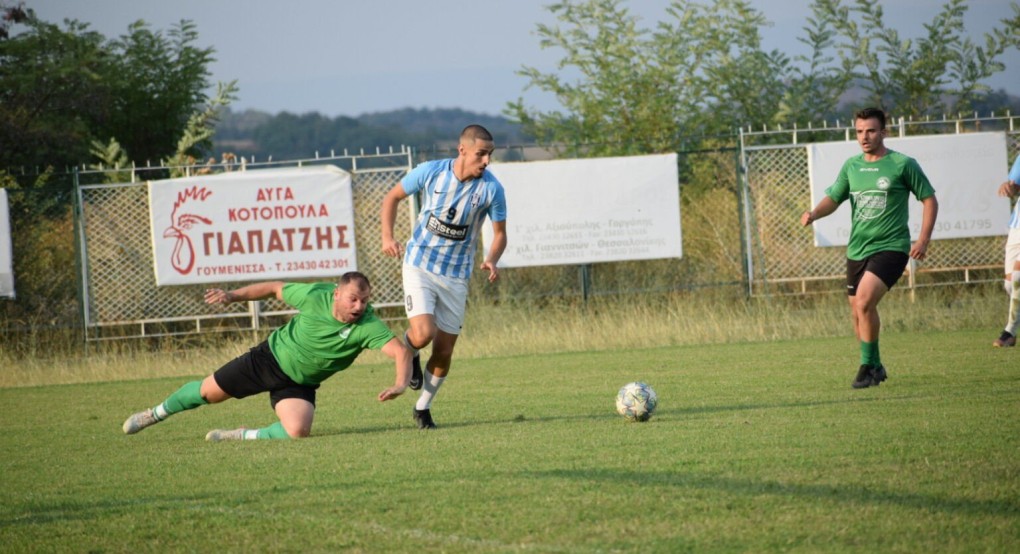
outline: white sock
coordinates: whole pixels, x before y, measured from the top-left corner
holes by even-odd
[[[154,417],[158,420],[163,420],[167,418],[169,414],[168,413],[162,402],[160,404],[152,409]]]
[[[1012,276],[1008,317],[1007,324],[1005,330],[1016,337],[1017,331],[1020,326],[1020,271],[1013,271]]]
[[[248,429],[243,432],[243,440],[258,440],[258,429]]]
[[[416,405],[416,410],[423,410],[430,409],[431,404],[434,397],[437,393],[439,389],[446,377],[436,377],[426,367],[423,371],[423,389]]]

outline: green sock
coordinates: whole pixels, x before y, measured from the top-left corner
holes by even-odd
[[[192,381],[184,385],[179,389],[168,397],[165,401],[154,409],[157,417],[161,419],[179,412],[196,408],[209,403],[200,395],[201,381]]]
[[[879,352],[879,344],[877,340],[872,343],[861,341],[860,343],[861,359],[861,364],[870,366],[877,367],[881,364]]]
[[[285,430],[281,422],[277,422],[267,427],[263,428],[257,430],[257,439],[290,439],[289,435]]]

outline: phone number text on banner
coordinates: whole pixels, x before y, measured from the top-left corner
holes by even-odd
[[[334,277],[356,269],[352,188],[350,174],[334,166],[251,171],[148,182],[150,222],[157,285],[166,285]]]

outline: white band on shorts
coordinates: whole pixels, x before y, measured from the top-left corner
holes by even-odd
[[[402,268],[402,276],[406,313],[409,318],[421,315],[432,315],[438,328],[448,334],[459,335],[463,325],[468,289],[468,279],[437,275],[417,267],[405,264]]]

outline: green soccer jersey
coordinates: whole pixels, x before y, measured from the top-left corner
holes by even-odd
[[[355,323],[343,323],[333,317],[333,295],[336,285],[328,283],[303,284],[299,283],[287,283],[283,289],[283,301],[300,311],[288,323],[271,333],[268,339],[270,348],[283,371],[299,385],[317,385],[332,375],[349,367],[364,349],[380,349],[395,336],[375,314],[371,305]]]
[[[874,162],[865,161],[863,153],[848,159],[844,164],[835,183],[825,190],[825,194],[838,204],[848,199],[851,203],[851,230],[846,256],[852,260],[862,260],[880,251],[896,251],[909,254],[911,243],[908,221],[909,216],[908,205],[910,193],[920,201],[932,196],[935,192],[916,160],[896,151],[889,150],[882,158]]]

